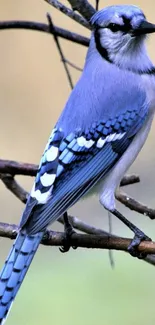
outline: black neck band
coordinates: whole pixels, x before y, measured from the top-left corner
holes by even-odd
[[[94,32],[95,41],[96,45],[96,47],[101,56],[107,61],[111,63],[113,63],[111,59],[109,58],[108,51],[107,52],[106,48],[103,48],[100,41],[100,31],[99,33],[100,28],[101,27],[97,28],[96,28]]]

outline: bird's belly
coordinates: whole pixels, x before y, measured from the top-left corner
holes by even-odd
[[[112,169],[104,180],[102,184],[103,186],[101,190],[100,197],[100,201],[103,206],[107,209],[111,211],[115,209],[115,192],[120,183],[121,180],[126,172],[132,164],[133,163],[144,144],[147,138],[152,122],[154,115],[154,111],[149,114],[149,115],[144,125],[135,137],[132,142],[128,148],[116,164]]]
[[[152,122],[154,116],[154,112],[151,112],[151,113],[148,117],[146,122],[142,128],[135,137],[131,144],[113,168],[100,180],[90,189],[88,193],[85,194],[83,198],[88,198],[93,195],[99,195],[100,197],[100,202],[106,209],[111,210],[111,211],[115,209],[115,192],[120,183],[121,180],[126,172],[132,164],[133,163],[144,144],[148,135]]]

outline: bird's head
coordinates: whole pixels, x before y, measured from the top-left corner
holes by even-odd
[[[141,55],[145,50],[144,44],[147,34],[155,32],[155,24],[148,23],[145,16],[141,9],[136,6],[132,5],[117,5],[107,7],[99,11],[92,17],[91,22],[93,28],[95,41],[97,49],[104,58],[110,62],[115,63],[120,66],[128,65],[130,60],[137,58],[142,59]],[[133,64],[131,62],[131,67]]]

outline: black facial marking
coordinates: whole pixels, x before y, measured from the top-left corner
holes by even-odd
[[[124,16],[122,16],[122,17],[124,24],[124,28],[125,26],[128,31],[129,31],[133,28],[131,24],[131,20],[128,18]]]
[[[139,73],[141,74],[154,75],[155,75],[155,67],[153,66],[152,68],[142,72]]]
[[[115,33],[116,32],[120,31],[124,33],[129,33],[132,29],[132,27],[130,19],[124,16],[122,16],[123,22],[124,24],[122,25],[114,23],[110,23],[109,25],[104,27],[104,28],[108,28],[109,29],[113,32]]]
[[[100,29],[103,29],[100,27],[96,27],[95,32],[94,30],[94,35],[95,39],[96,47],[101,56],[107,61],[111,63],[112,63],[111,59],[109,58],[108,51],[107,52],[106,48],[103,47],[100,40]]]
[[[115,33],[116,32],[120,31],[120,25],[114,23],[110,23],[106,28],[110,29],[111,31]]]

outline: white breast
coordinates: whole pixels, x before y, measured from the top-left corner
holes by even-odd
[[[155,109],[155,75],[151,75],[145,74],[141,76],[142,84],[142,85],[145,90],[147,95],[147,99],[151,110],[154,111]]]

